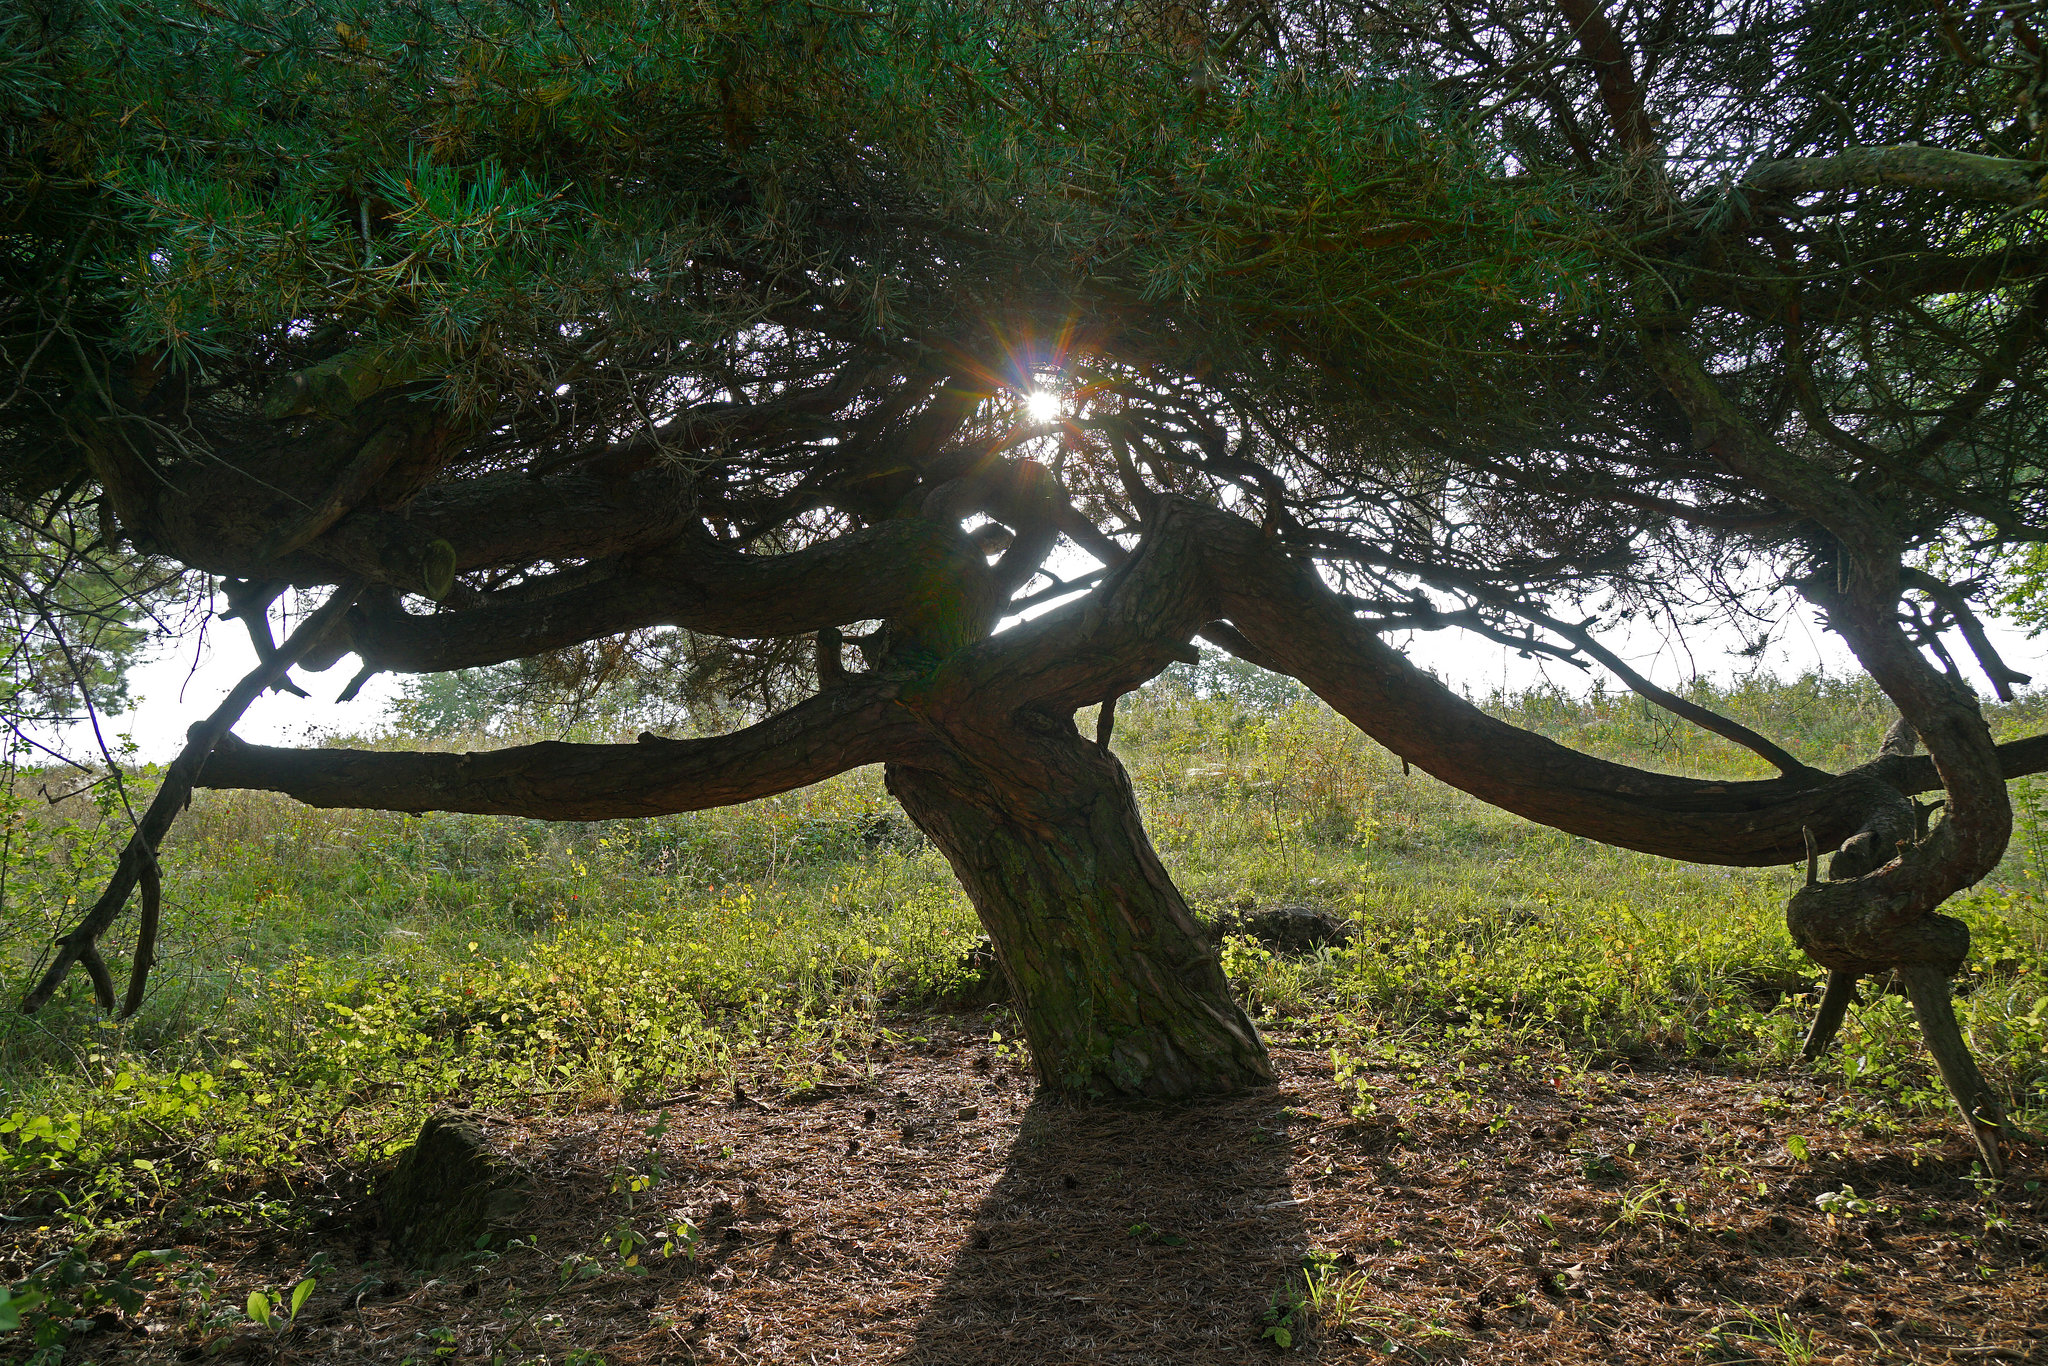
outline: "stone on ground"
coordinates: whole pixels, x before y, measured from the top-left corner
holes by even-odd
[[[395,1254],[412,1263],[429,1264],[505,1242],[517,1234],[534,1194],[530,1178],[521,1166],[493,1147],[479,1123],[470,1115],[442,1112],[427,1118],[414,1144],[401,1157],[379,1192],[385,1221]]]

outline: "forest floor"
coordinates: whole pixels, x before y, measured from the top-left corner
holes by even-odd
[[[926,1042],[866,1058],[800,1091],[689,1092],[642,1110],[497,1107],[479,1116],[492,1143],[536,1176],[529,1243],[430,1275],[402,1271],[379,1233],[369,1171],[305,1169],[295,1194],[327,1212],[295,1245],[271,1223],[213,1227],[181,1247],[227,1305],[312,1263],[320,1281],[291,1328],[211,1323],[169,1285],[114,1330],[74,1341],[70,1361],[573,1362],[1200,1363],[1257,1360],[1491,1362],[2048,1362],[2048,1194],[2038,1182],[2043,1154],[2021,1152],[2003,1198],[1989,1199],[1955,1123],[1941,1115],[1875,1139],[1827,1124],[1827,1090],[1810,1077],[1721,1076],[1698,1062],[1590,1072],[1525,1056],[1505,1060],[1481,1098],[1413,1056],[1358,1061],[1341,1084],[1320,1039],[1276,1034],[1279,1086],[1242,1098],[1189,1105],[1074,1105],[1032,1098],[1028,1073],[990,1045],[984,1017],[966,1014],[913,1020]],[[695,1241],[664,1258],[658,1234],[687,1220]],[[654,1239],[629,1267],[616,1243],[622,1227]],[[176,1230],[136,1228],[130,1247],[160,1247]]]

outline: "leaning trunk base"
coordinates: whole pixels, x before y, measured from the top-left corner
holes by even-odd
[[[1231,996],[1215,947],[1198,926],[1146,838],[1126,772],[1109,751],[1080,737],[1067,717],[1035,717],[976,747],[973,758],[945,772],[892,764],[886,782],[911,818],[945,853],[994,943],[1042,1084],[1066,1095],[1176,1098],[1232,1093],[1274,1081],[1273,1069],[1258,1031]]]

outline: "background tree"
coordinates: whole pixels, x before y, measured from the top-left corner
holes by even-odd
[[[1934,909],[1996,866],[2011,827],[2004,778],[2048,764],[2048,744],[1995,747],[1944,637],[1958,636],[2002,695],[2023,678],[1992,653],[1973,612],[2003,554],[2041,539],[2043,57],[2028,6],[1958,12],[1791,0],[1599,9],[1589,2],[1221,5],[909,0],[875,6],[450,3],[74,3],[18,9],[6,68],[6,353],[21,401],[0,416],[14,481],[58,506],[98,498],[111,540],[221,578],[246,623],[290,588],[335,594],[244,688],[354,652],[367,672],[447,673],[679,626],[774,710],[728,736],[441,755],[276,750],[224,740],[234,701],[194,741],[179,782],[280,790],[314,803],[593,819],[736,803],[877,761],[910,816],[950,858],[996,942],[1042,1076],[1057,1087],[1167,1095],[1229,1090],[1271,1075],[1262,1047],[1146,837],[1111,741],[1115,699],[1206,641],[1304,684],[1404,759],[1486,800],[1576,834],[1677,858],[1740,865],[1810,860],[1791,928],[1833,977],[1811,1047],[1824,1047],[1858,976],[1896,967],[1991,1165],[2001,1122],[1946,1004],[1967,932]],[[1790,591],[1817,603],[1904,717],[1891,753],[1837,776],[1636,676],[1595,638],[1601,618],[1675,605],[1751,613]],[[1382,634],[1449,625],[1605,668],[1782,769],[1767,782],[1708,783],[1610,765],[1489,718],[1407,663]],[[151,813],[131,860],[29,999],[40,1004],[154,867]],[[810,695],[781,706],[801,654]],[[1073,712],[1106,703],[1091,738]],[[1940,822],[1911,800],[1941,788]]]
[[[97,544],[97,533],[69,518],[46,521],[10,500],[0,502],[0,636],[13,642],[0,657],[0,719],[15,743],[51,756],[60,731],[85,719],[88,709],[119,712],[129,705],[128,671],[148,637],[147,606],[164,600],[179,586],[177,574],[140,565]]]
[[[748,648],[679,631],[658,628],[627,633],[501,664],[410,677],[387,709],[391,724],[402,733],[433,739],[585,734],[611,736],[633,727],[694,734],[730,729],[799,700],[814,685],[807,658],[801,671],[780,641]]]

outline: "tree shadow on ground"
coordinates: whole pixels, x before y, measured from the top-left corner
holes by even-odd
[[[1301,1343],[1305,1310],[1289,1314],[1309,1239],[1289,1182],[1289,1091],[1271,1087],[1249,1097],[1182,1104],[1077,1104],[1040,1098],[1026,1110],[999,1179],[975,1210],[969,1233],[908,1347],[895,1359],[904,1366],[1012,1366],[1017,1362],[1237,1363],[1279,1346],[1266,1331],[1285,1328]],[[1318,1360],[1312,1345],[1291,1359]]]
[[[112,1264],[141,1248],[177,1245],[207,1277],[203,1304],[167,1280],[140,1314],[93,1333],[89,1357],[108,1366],[243,1357],[290,1366],[399,1366],[409,1360],[560,1361],[591,1353],[617,1366],[835,1362],[900,1366],[1415,1361],[1587,1366],[1783,1356],[1773,1335],[1805,1358],[1935,1360],[1965,1346],[1976,1359],[2046,1361],[2048,1200],[2031,1166],[1995,1195],[1971,1180],[1969,1145],[1946,1113],[1873,1137],[1834,1122],[1839,1098],[1808,1081],[1662,1067],[1619,1079],[1529,1061],[1468,1095],[1406,1046],[1338,1084],[1324,1048],[1269,1034],[1283,1085],[1243,1098],[1175,1106],[1075,1105],[1025,1097],[1025,1079],[979,1017],[907,1020],[894,1048],[795,1089],[753,1074],[630,1109],[594,1105],[497,1107],[484,1125],[494,1147],[531,1174],[535,1196],[521,1242],[429,1270],[398,1262],[379,1233],[371,1172],[309,1154],[291,1188],[330,1213],[301,1232],[271,1220],[137,1227],[131,1243],[95,1247]],[[1275,1324],[1310,1248],[1331,1254],[1324,1324]],[[273,1295],[309,1275],[320,1283],[287,1334],[249,1323],[238,1309],[252,1289]],[[1310,1329],[1290,1354],[1264,1336],[1272,1326]],[[687,1244],[667,1250],[661,1230],[687,1229]],[[1795,1126],[1810,1156],[1794,1158],[1785,1139]],[[657,1241],[620,1248],[625,1229]]]

